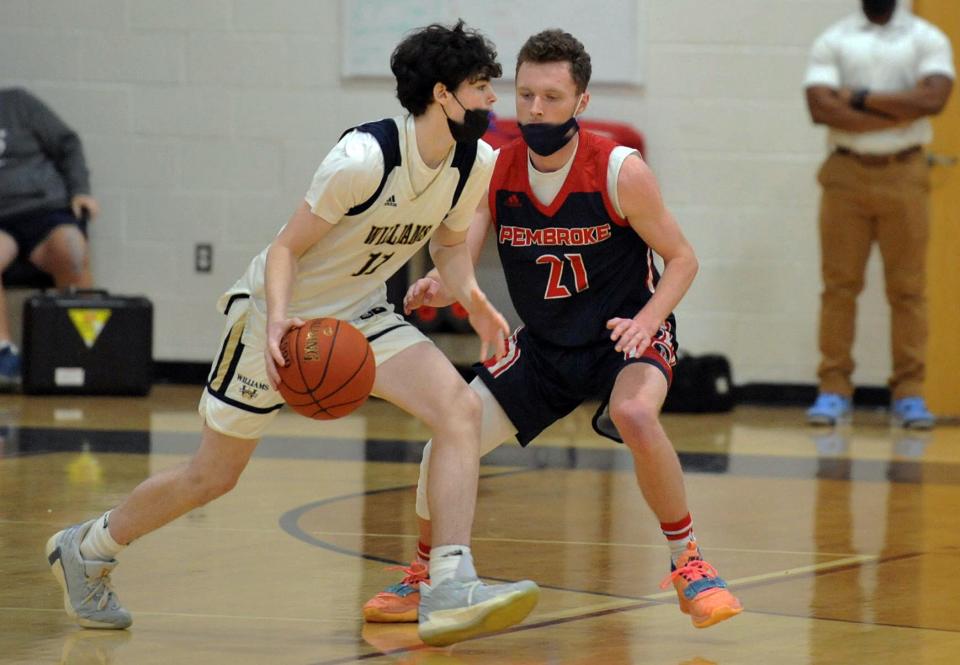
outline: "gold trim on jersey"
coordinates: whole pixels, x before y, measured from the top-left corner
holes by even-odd
[[[230,377],[230,368],[233,364],[235,356],[242,352],[240,341],[249,315],[248,311],[232,326],[224,342],[223,349],[209,385],[214,392],[226,392],[226,384]]]

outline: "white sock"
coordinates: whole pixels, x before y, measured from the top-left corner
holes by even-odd
[[[687,544],[690,542],[696,542],[692,530],[687,536],[680,540],[670,541],[668,543],[671,555],[671,561],[675,567],[679,558],[687,549]]]
[[[472,555],[469,547],[461,545],[445,545],[432,548],[429,566],[431,586],[435,586],[445,580],[454,576],[463,561],[467,577],[476,577],[476,572],[473,566]]]
[[[80,545],[81,556],[84,560],[101,561],[111,561],[125,546],[117,543],[110,534],[108,529],[110,510],[95,521],[86,534]]]

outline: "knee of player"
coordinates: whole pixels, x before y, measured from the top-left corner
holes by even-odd
[[[82,275],[89,265],[89,256],[84,248],[77,248],[69,253],[65,258],[64,265],[74,276],[78,277]]]
[[[889,279],[886,290],[886,294],[889,302],[894,305],[922,305],[925,301],[925,296],[923,284],[913,284],[902,282],[893,282]]]
[[[864,290],[865,282],[861,279],[847,279],[843,280],[838,280],[825,290],[827,295],[835,295],[844,297],[855,298]]]
[[[479,428],[482,409],[482,402],[477,393],[470,389],[465,384],[451,396],[450,406],[453,408],[448,409],[449,416],[458,422]]]
[[[204,505],[228,493],[236,486],[240,473],[227,469],[219,469],[215,472],[210,473],[194,472],[188,471],[186,479],[190,487],[191,493],[197,506]]]
[[[51,248],[44,266],[52,272],[61,274],[77,280],[84,272],[89,264],[88,252],[83,244],[62,243]]]
[[[650,400],[639,398],[619,400],[619,402],[610,404],[610,416],[620,433],[624,436],[625,442],[632,440],[644,441],[647,434],[659,428],[659,405]]]
[[[430,404],[426,405],[422,412],[422,419],[434,433],[434,438],[443,438],[444,440],[470,438],[471,434],[479,433],[482,408],[480,398],[464,384],[462,386],[433,393]]]

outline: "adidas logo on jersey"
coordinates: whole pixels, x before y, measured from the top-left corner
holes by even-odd
[[[519,198],[516,194],[512,194],[507,198],[505,203],[507,207],[518,208],[522,205]]]
[[[393,196],[392,194],[386,201],[384,205],[390,207],[397,207],[397,205],[394,194]]]

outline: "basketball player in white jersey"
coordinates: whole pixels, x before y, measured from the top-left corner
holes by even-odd
[[[438,349],[387,304],[385,281],[428,241],[431,255],[444,280],[467,307],[485,357],[487,349],[501,349],[508,325],[476,285],[472,261],[464,240],[474,212],[490,178],[494,160],[491,148],[479,139],[488,126],[488,115],[495,98],[489,80],[502,74],[492,44],[459,22],[453,29],[434,24],[411,35],[398,45],[390,59],[399,98],[408,115],[365,124],[346,132],[322,162],[303,201],[269,247],[253,260],[245,274],[217,303],[227,319],[223,341],[198,407],[204,425],[200,448],[188,463],[146,479],[119,505],[102,516],[56,533],[47,543],[48,562],[64,590],[66,611],[84,627],[125,628],[133,621],[110,586],[109,575],[123,546],[231,490],[281,404],[276,365],[283,362],[278,343],[287,330],[309,318],[325,316],[348,320],[365,334],[373,349],[378,367],[373,392],[426,422],[434,436],[430,488],[435,554],[431,569],[432,585],[421,593],[420,632],[425,642],[442,645],[504,628],[523,619],[535,605],[539,591],[532,581],[490,586],[478,582],[469,547],[479,468],[480,400]]]

